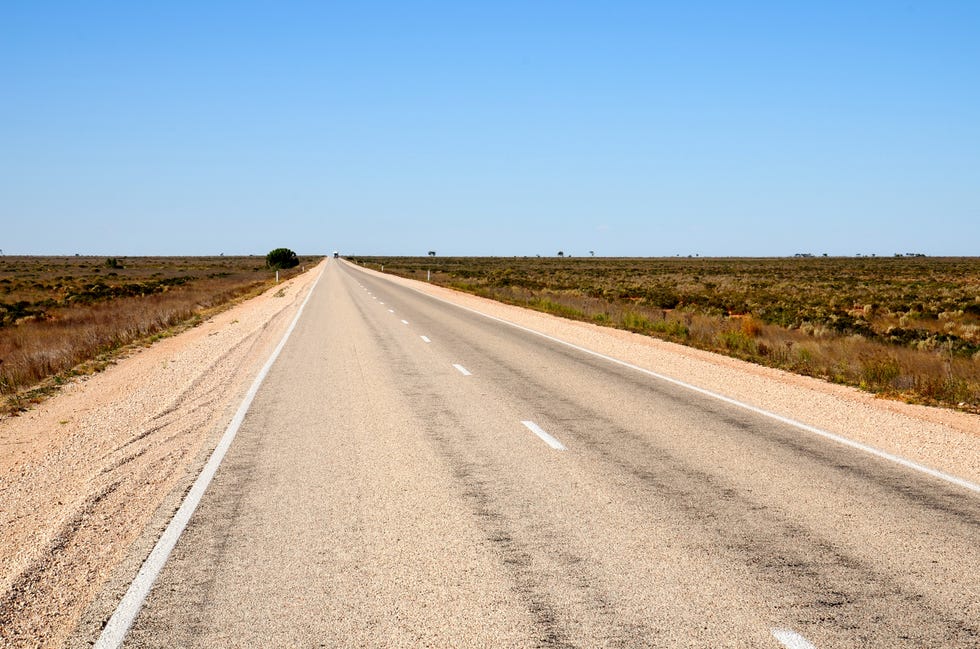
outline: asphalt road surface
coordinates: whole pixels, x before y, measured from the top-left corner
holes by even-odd
[[[980,500],[975,493],[425,296],[345,264],[330,261],[298,325],[264,383],[220,468],[125,640],[132,647],[296,646],[305,647],[980,647]]]

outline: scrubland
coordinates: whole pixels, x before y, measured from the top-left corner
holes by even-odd
[[[4,399],[0,412],[18,411],[73,374],[88,373],[102,369],[119,349],[134,343],[146,343],[186,325],[192,325],[223,306],[266,289],[275,282],[275,271],[267,268],[263,257],[134,257],[124,258],[84,257],[0,257],[0,394]],[[319,259],[303,259],[300,267],[279,272],[282,280],[295,275]]]
[[[892,398],[980,413],[980,258],[877,257],[841,258],[627,258],[497,258],[357,257],[356,262],[389,273],[432,282],[482,296],[575,319],[620,328],[863,389]]]

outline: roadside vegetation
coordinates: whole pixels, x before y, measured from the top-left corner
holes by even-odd
[[[7,257],[0,257],[0,383],[0,414],[19,411],[43,397],[71,376],[102,370],[127,344],[146,344],[188,326],[193,326],[230,304],[258,294],[275,283],[275,275],[262,257],[110,257]],[[280,271],[281,279],[287,279],[303,271],[303,266]],[[308,268],[320,258],[299,259]]]
[[[300,264],[300,260],[295,252],[287,248],[278,248],[269,252],[266,256],[266,264],[269,268],[276,269],[283,269],[294,268]]]
[[[858,387],[888,397],[980,413],[980,258],[937,258],[899,256],[886,258],[655,258],[633,259],[593,258],[356,258],[360,264],[424,281],[430,272],[432,282],[467,292],[565,317],[633,331],[809,376]]]

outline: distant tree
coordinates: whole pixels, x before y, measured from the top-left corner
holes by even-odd
[[[295,267],[299,265],[299,260],[295,252],[287,248],[278,248],[269,252],[266,256],[266,262],[268,267],[275,269],[285,269]]]
[[[123,267],[117,258],[110,257],[105,260],[104,264],[107,268],[120,269]]]
[[[428,251],[428,256],[434,257],[435,255],[436,257],[436,251],[432,250]]]
[[[564,252],[562,251],[558,251],[557,256],[560,257],[564,257]]]

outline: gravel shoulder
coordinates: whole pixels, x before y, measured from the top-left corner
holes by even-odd
[[[314,269],[175,337],[158,342],[99,374],[75,383],[25,415],[0,421],[0,646],[63,646],[79,624],[90,630],[127,586],[126,579],[139,565],[222,434],[258,370],[274,348],[320,271]],[[563,319],[419,282],[385,275],[387,279],[738,400],[980,484],[980,416],[889,401],[859,391],[626,332]]]
[[[410,279],[385,274],[386,279],[412,287],[419,291],[511,322],[788,418],[836,434],[980,485],[980,417],[967,413],[883,399],[857,389],[783,371],[621,330],[565,319]],[[378,271],[357,267],[359,271],[379,275]]]
[[[320,270],[315,268],[174,337],[166,338],[121,360],[103,372],[68,384],[61,392],[25,414],[0,421],[0,647],[62,646],[85,610],[150,527],[164,526],[219,438],[258,371],[282,335]]]

